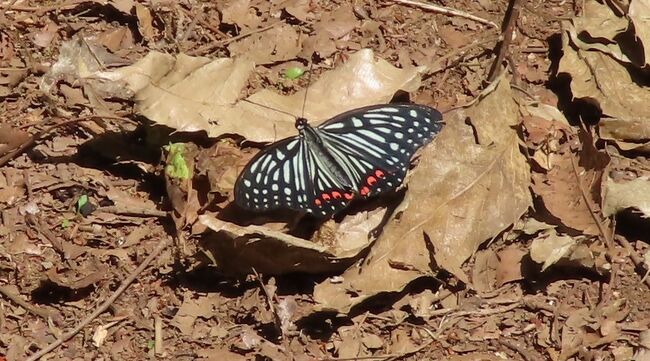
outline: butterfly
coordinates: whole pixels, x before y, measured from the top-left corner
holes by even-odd
[[[235,202],[242,208],[254,211],[261,211],[284,208],[306,212],[321,217],[328,217],[342,210],[354,199],[371,197],[387,191],[394,191],[403,181],[410,164],[410,160],[415,151],[432,140],[442,127],[442,114],[434,108],[416,104],[383,104],[359,108],[338,115],[315,127],[310,126],[305,118],[297,118],[295,124],[298,135],[280,140],[268,146],[253,157],[240,174],[235,184]]]

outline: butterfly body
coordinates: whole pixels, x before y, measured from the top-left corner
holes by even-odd
[[[241,207],[256,211],[284,208],[304,211],[319,216],[329,216],[342,210],[354,199],[368,197],[396,189],[402,182],[407,172],[411,157],[416,150],[431,140],[440,131],[442,116],[438,111],[426,106],[414,104],[386,104],[365,107],[343,113],[313,128],[304,118],[298,118],[295,125],[299,134],[274,143],[258,153],[243,170],[235,185],[235,201]]]

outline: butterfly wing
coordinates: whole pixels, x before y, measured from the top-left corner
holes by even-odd
[[[249,162],[238,178],[235,184],[235,201],[241,207],[255,211],[260,211],[284,207],[292,209],[300,209],[303,203],[304,190],[309,186],[308,175],[305,171],[305,148],[304,141],[298,137],[291,137],[273,144],[261,151]]]
[[[357,186],[358,193],[362,196],[370,196],[398,187],[402,182],[409,167],[410,159],[417,149],[432,140],[442,127],[442,115],[436,110],[426,106],[414,104],[391,104],[387,105],[376,105],[358,109],[344,113],[323,123],[316,128],[326,148]]]
[[[324,216],[334,213],[345,207],[351,198],[351,193],[342,194],[324,207],[322,201],[317,201],[317,189],[325,187],[332,189],[342,189],[343,187],[331,171],[331,164],[327,164],[315,148],[309,146],[303,137],[291,137],[273,144],[258,153],[247,165],[238,178],[235,184],[235,202],[243,208],[255,211],[262,211],[280,208],[286,208],[314,213]]]
[[[342,114],[327,121],[316,128],[307,128],[300,136],[285,139],[271,145],[260,152],[251,160],[239,177],[235,185],[235,202],[242,207],[256,211],[284,208],[302,210],[324,216],[332,215],[344,208],[356,195],[369,196],[393,189],[400,185],[407,171],[411,157],[418,148],[430,141],[440,129],[442,116],[437,110],[425,106],[409,104],[377,105],[353,110]],[[316,136],[310,137],[305,133],[313,132]]]

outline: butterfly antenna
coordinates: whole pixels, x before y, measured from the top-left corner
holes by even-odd
[[[310,66],[308,71],[307,86],[306,86],[304,95],[301,113],[301,118],[305,119],[304,118],[304,115],[307,97],[307,94],[310,86],[313,67],[313,59],[310,63]]]
[[[294,114],[278,109],[268,106],[246,99],[243,99],[241,100],[258,106],[263,108],[271,110],[290,116],[294,118],[298,118]]]

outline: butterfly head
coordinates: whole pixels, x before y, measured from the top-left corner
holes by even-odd
[[[297,117],[295,123],[295,128],[300,131],[304,129],[308,124],[308,123],[307,119],[302,117]]]

